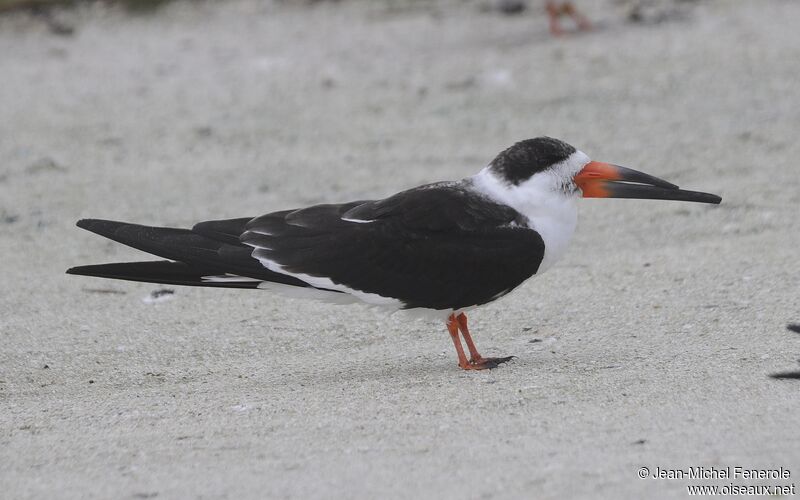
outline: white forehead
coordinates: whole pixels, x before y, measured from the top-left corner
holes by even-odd
[[[581,151],[577,150],[569,156],[566,160],[554,165],[549,169],[552,174],[565,179],[571,180],[585,165],[591,161],[589,157]],[[544,174],[549,171],[546,170],[539,173]]]

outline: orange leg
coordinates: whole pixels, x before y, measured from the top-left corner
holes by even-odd
[[[460,313],[456,318],[460,330],[466,343],[471,356],[470,362],[473,363],[480,362],[483,358],[479,353],[472,339],[467,326],[467,318],[464,313]]]
[[[559,18],[561,15],[561,10],[559,5],[554,1],[548,0],[546,4],[546,10],[548,14],[549,20],[549,27],[551,34],[555,36],[559,36],[563,34],[563,31],[561,27],[559,22]]]
[[[459,325],[454,315],[452,314],[448,317],[447,324],[447,328],[456,349],[458,358],[458,363],[461,368],[467,370],[472,369],[470,364],[467,360],[459,337]]]
[[[500,364],[509,361],[514,356],[497,358],[485,358],[480,355],[472,339],[467,326],[467,317],[463,312],[458,315],[452,314],[448,317],[447,323],[447,327],[456,349],[459,360],[459,365],[462,369],[469,370],[478,370],[495,368]],[[458,335],[460,329],[470,353],[470,359],[468,362]]]

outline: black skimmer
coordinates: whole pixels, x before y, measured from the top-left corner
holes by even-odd
[[[466,310],[497,300],[536,274],[546,271],[564,254],[576,226],[578,197],[641,198],[688,201],[719,204],[722,198],[712,194],[682,190],[667,181],[627,168],[591,160],[586,154],[557,139],[542,137],[519,142],[502,152],[478,174],[459,181],[423,185],[380,200],[365,200],[279,211],[256,217],[200,222],[191,229],[164,228],[93,219],[80,220],[77,225],[102,236],[169,260],[80,266],[67,270],[69,274],[188,286],[271,289],[341,303],[362,302],[395,310],[412,310],[431,314],[444,320],[457,352],[459,366],[466,370],[493,368],[512,357],[487,358],[480,355],[468,331]],[[466,357],[458,333],[461,332],[471,358]]]

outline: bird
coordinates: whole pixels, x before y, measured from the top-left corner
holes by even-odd
[[[548,15],[550,32],[554,36],[559,36],[565,34],[560,24],[560,18],[567,16],[572,18],[577,28],[581,31],[588,31],[592,29],[592,24],[588,19],[575,8],[571,1],[567,1],[547,0],[545,4],[545,9]]]
[[[576,148],[556,138],[538,137],[517,142],[500,153],[476,174],[457,181],[436,182],[408,189],[385,198],[318,205],[272,212],[260,216],[199,222],[190,229],[150,226],[99,219],[81,219],[76,226],[167,260],[90,265],[68,268],[67,274],[164,284],[209,287],[262,289],[341,304],[361,302],[393,312],[403,310],[442,320],[454,345],[461,370],[492,369],[514,357],[482,357],[468,329],[467,312],[505,296],[531,278],[548,270],[564,255],[576,227],[579,198],[630,198],[671,200],[719,204],[722,198],[713,194],[679,189],[677,185],[636,170],[594,160]],[[468,359],[461,341],[462,337],[469,355]]]

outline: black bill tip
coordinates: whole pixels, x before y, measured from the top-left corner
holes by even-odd
[[[713,204],[720,204],[722,200],[720,196],[709,193],[671,188],[667,188],[650,185],[611,181],[606,183],[604,187],[609,193],[609,197],[618,198],[645,199],[653,199],[683,201]]]

